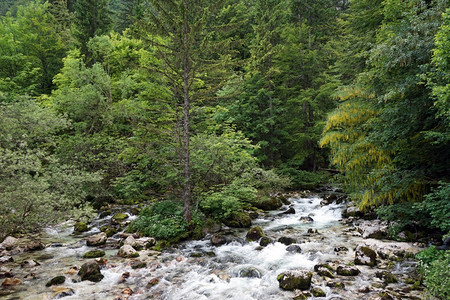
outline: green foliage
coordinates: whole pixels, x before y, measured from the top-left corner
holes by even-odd
[[[160,239],[170,240],[181,236],[187,233],[188,224],[183,217],[183,208],[180,202],[172,201],[161,201],[155,203],[150,206],[144,207],[139,214],[139,217],[130,224],[130,229],[133,231],[138,231],[145,235]]]
[[[13,103],[1,105],[0,116],[0,196],[2,200],[0,204],[0,226],[2,230],[0,234],[0,240],[11,233],[35,231],[47,225],[71,216],[78,218],[82,216],[90,216],[90,206],[84,201],[91,192],[92,185],[97,183],[102,178],[97,174],[84,172],[70,165],[62,163],[52,154],[52,150],[56,144],[56,134],[69,126],[69,122],[48,109],[41,108],[32,100],[26,98],[17,100]]]
[[[430,227],[434,228],[438,228],[444,232],[450,231],[450,184],[448,183],[441,182],[439,187],[435,189],[430,193],[425,196],[423,201],[418,203],[414,205],[414,209],[415,208],[430,215],[431,216]]]
[[[428,293],[440,299],[448,299],[450,296],[450,270],[448,267],[450,264],[450,255],[449,251],[442,251],[436,250],[435,246],[431,246],[431,247],[418,253],[416,257],[419,261],[419,267],[421,271],[424,276],[424,284],[426,287]]]
[[[289,187],[293,189],[311,189],[317,187],[319,184],[324,182],[325,178],[324,174],[305,171],[297,168],[286,166],[281,166],[276,172],[290,179],[291,184]]]

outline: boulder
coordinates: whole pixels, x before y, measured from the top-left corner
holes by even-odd
[[[45,247],[42,243],[38,241],[33,241],[35,242],[32,242],[25,247],[25,251],[27,252],[31,252],[36,251],[43,250]]]
[[[342,212],[342,216],[345,218],[353,217],[355,218],[359,218],[363,216],[364,214],[358,207],[352,206],[347,206],[347,208]]]
[[[127,214],[123,213],[117,213],[113,215],[112,219],[113,223],[119,224],[129,217]]]
[[[82,222],[77,222],[76,224],[75,222],[73,233],[75,234],[84,232],[88,231],[88,227],[86,223]]]
[[[377,278],[382,279],[385,284],[396,283],[398,282],[397,278],[390,272],[386,271],[378,271],[380,272],[376,272],[376,274],[375,274]]]
[[[156,244],[156,240],[154,238],[150,237],[144,237],[136,239],[136,247],[139,249],[149,249],[155,245]]]
[[[224,224],[230,227],[237,228],[248,228],[252,225],[252,221],[250,217],[246,213],[242,212],[234,214],[233,215],[223,221]]]
[[[297,242],[296,239],[288,237],[280,237],[278,240],[278,242],[283,243],[281,244],[288,245],[293,244]]]
[[[2,282],[2,286],[5,287],[11,287],[16,286],[22,284],[22,281],[20,279],[16,278],[7,278]]]
[[[118,232],[117,229],[111,226],[104,226],[100,228],[101,231],[105,233],[107,237],[111,237]]]
[[[357,276],[359,273],[360,275],[360,270],[358,268],[350,266],[340,265],[339,265],[336,270],[336,272],[338,275],[345,276]]]
[[[58,299],[70,296],[72,296],[76,293],[75,292],[73,289],[65,287],[55,287],[54,286],[53,291],[52,299]]]
[[[244,268],[239,271],[238,276],[242,278],[261,278],[261,274],[260,270],[259,270],[254,267],[246,267],[248,268]]]
[[[357,228],[358,232],[361,233],[361,234],[363,238],[367,238],[382,239],[387,237],[388,235],[388,224],[379,220],[375,220],[371,221],[365,221],[360,223]]]
[[[105,254],[105,252],[101,250],[92,250],[94,251],[89,251],[83,254],[82,258],[96,258],[103,257]]]
[[[292,245],[289,245],[286,249],[287,252],[296,253],[301,253],[302,251],[301,247],[298,245],[290,244]]]
[[[47,288],[48,287],[54,285],[59,285],[64,283],[66,279],[65,276],[56,276],[46,283]]]
[[[312,217],[308,216],[301,216],[299,220],[303,223],[310,223],[314,222],[314,219]]]
[[[311,294],[315,297],[325,297],[326,295],[326,293],[321,289],[317,287],[313,287],[315,288],[311,288],[310,293],[311,291]]]
[[[18,240],[18,239],[11,236],[7,236],[0,245],[0,249],[3,249],[10,250],[17,244]]]
[[[14,262],[14,261],[13,257],[9,256],[1,256],[0,259],[0,264],[6,264],[4,263]]]
[[[210,240],[212,245],[216,246],[220,246],[223,245],[227,243],[227,239],[223,236],[219,234],[216,234],[212,236]]]
[[[315,271],[320,275],[325,277],[334,278],[333,272],[334,272],[333,268],[327,264],[318,264],[314,266],[314,271]]]
[[[282,216],[281,215],[291,214],[295,214],[296,212],[294,208],[293,207],[289,207],[287,210],[278,214],[278,215]]]
[[[294,289],[306,290],[310,288],[311,283],[312,273],[307,271],[301,270],[297,270],[293,271],[287,271],[282,273],[277,276],[277,279],[279,283],[280,288],[287,290],[296,290]]]
[[[209,233],[213,234],[219,232],[222,228],[221,223],[216,222],[214,219],[206,219],[204,225],[202,229],[203,233],[207,234]]]
[[[249,241],[258,241],[261,237],[265,236],[265,235],[261,227],[260,226],[257,226],[253,227],[248,231],[246,235],[246,239]]]
[[[119,256],[125,258],[131,258],[138,257],[139,255],[139,254],[132,246],[128,245],[124,245],[119,249],[118,254]]]
[[[102,245],[106,243],[107,237],[106,233],[102,232],[101,233],[90,236],[87,240],[87,245],[90,246],[98,246]]]
[[[253,203],[255,207],[256,207],[263,210],[275,210],[279,208],[283,205],[282,201],[277,197],[262,197]]]
[[[355,259],[354,261],[356,265],[367,265],[372,267],[376,265],[376,259],[377,255],[375,251],[365,246],[359,246],[356,248],[355,253]]]
[[[131,235],[129,236],[124,240],[123,245],[128,245],[134,248],[137,248],[139,246],[136,241],[134,237]]]
[[[82,265],[78,273],[78,274],[81,278],[82,281],[87,280],[94,282],[98,282],[102,280],[104,277],[101,273],[99,265],[94,261],[89,261]]]
[[[266,236],[262,236],[264,237],[261,237],[259,244],[261,247],[265,247],[271,243],[273,242],[273,240]]]

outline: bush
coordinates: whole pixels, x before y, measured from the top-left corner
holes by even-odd
[[[278,170],[279,174],[289,178],[291,182],[291,188],[295,188],[310,189],[314,188],[324,181],[324,175],[320,173],[310,172],[302,170],[297,169],[293,167],[289,167],[285,166]]]
[[[144,235],[153,237],[157,239],[173,239],[179,237],[184,234],[187,233],[188,225],[183,216],[183,207],[180,202],[172,201],[159,201],[150,206],[144,207],[139,214],[138,218],[130,224],[130,231],[139,231]]]
[[[450,299],[450,251],[438,251],[433,245],[430,248],[422,251],[417,254],[416,257],[419,261],[419,268],[424,277],[424,284],[427,288],[427,292],[432,295],[441,299]]]
[[[450,184],[448,183],[440,182],[440,186],[425,196],[423,201],[414,205],[414,209],[415,208],[421,211],[430,215],[431,217],[430,228],[437,228],[445,232],[450,231]]]

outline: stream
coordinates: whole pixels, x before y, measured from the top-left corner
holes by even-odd
[[[117,245],[121,237],[119,233],[110,238],[104,248],[106,261],[100,268],[104,278],[99,282],[81,281],[74,269],[89,260],[81,257],[87,251],[97,249],[86,245],[86,237],[100,232],[99,227],[109,222],[111,216],[96,220],[90,230],[81,236],[73,236],[73,223],[68,222],[46,230],[40,241],[46,245],[45,249],[33,252],[19,252],[12,256],[15,261],[0,265],[21,280],[22,284],[9,288],[3,288],[0,292],[1,299],[124,299],[135,300],[139,299],[194,300],[213,299],[260,300],[293,299],[299,292],[280,289],[277,276],[284,271],[301,269],[313,272],[312,286],[320,289],[326,294],[322,297],[311,297],[307,299],[423,299],[422,291],[411,288],[408,279],[415,274],[416,262],[405,254],[419,252],[419,248],[410,243],[364,238],[354,225],[358,220],[351,222],[341,219],[345,204],[320,205],[323,198],[317,195],[304,195],[298,194],[289,196],[290,206],[285,205],[278,210],[265,213],[253,220],[253,226],[261,226],[264,232],[273,242],[262,248],[258,242],[247,242],[245,238],[248,229],[222,228],[221,234],[226,237],[228,243],[216,247],[210,242],[211,234],[198,241],[186,241],[160,252],[149,250],[140,250],[138,258],[122,258],[117,255]],[[358,245],[365,245],[378,252],[378,264],[374,267],[362,265],[355,266],[362,272],[356,276],[342,276],[334,274],[334,278],[321,276],[314,272],[314,265],[326,263],[335,269],[337,265],[354,265],[355,251]],[[397,278],[399,282],[386,284],[377,274],[387,270]],[[67,278],[61,286],[46,287],[48,281],[59,274]],[[294,251],[287,251],[288,246],[277,241],[281,236],[296,239]],[[294,208],[295,214],[279,214],[290,207]],[[144,268],[133,268],[136,261],[146,263]],[[35,260],[39,265],[23,265],[28,260]],[[64,294],[61,287],[71,292]],[[381,298],[387,293],[392,298]]]

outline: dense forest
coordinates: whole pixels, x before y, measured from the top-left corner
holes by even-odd
[[[414,241],[420,231],[441,238],[450,232],[449,138],[450,124],[450,10],[447,0],[163,0],[3,0],[0,5],[0,241],[9,235],[34,231],[65,219],[88,220],[95,210],[112,203],[145,206],[131,228],[148,235],[170,240],[196,236],[206,220],[218,220],[232,226],[246,226],[249,208],[265,206],[271,193],[286,190],[313,189],[324,183],[341,186],[362,211],[376,213],[379,218],[391,221],[391,238]],[[447,265],[450,258],[432,254]]]

